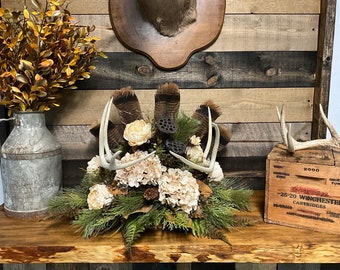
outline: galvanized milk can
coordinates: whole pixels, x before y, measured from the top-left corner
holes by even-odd
[[[14,127],[10,134],[2,146],[1,151],[1,167],[4,195],[4,204],[5,214],[10,217],[23,218],[34,218],[43,215],[47,209],[49,200],[57,193],[61,186],[62,176],[62,170],[61,145],[55,138],[47,128],[45,122],[45,114],[42,112],[19,112],[14,114]]]

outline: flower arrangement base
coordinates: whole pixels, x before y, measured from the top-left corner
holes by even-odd
[[[62,176],[61,161],[61,145],[57,142],[55,138],[45,126],[45,116],[43,112],[34,112],[32,113],[16,113],[15,116],[14,128],[2,147],[1,167],[4,193],[4,210],[6,215],[10,217],[26,219],[39,217],[45,214],[48,207],[48,201],[59,191],[61,184]]]
[[[221,113],[219,107],[210,100],[200,105],[191,117],[179,112],[180,94],[177,85],[173,83],[165,83],[158,88],[155,97],[154,120],[147,117],[143,118],[137,97],[130,87],[124,88],[115,92],[105,106],[99,130],[99,156],[95,156],[90,162],[85,175],[80,185],[64,191],[50,201],[49,216],[56,219],[69,219],[86,238],[110,231],[121,232],[127,252],[132,252],[132,244],[147,230],[184,231],[198,237],[208,237],[229,243],[224,232],[235,226],[245,226],[250,222],[235,216],[236,211],[249,211],[249,201],[252,191],[245,189],[241,182],[224,178],[223,170],[216,159],[219,146],[224,147],[228,133],[214,122]],[[121,118],[121,123],[109,125],[110,108],[113,103]],[[201,139],[207,137],[204,152],[200,145]]]

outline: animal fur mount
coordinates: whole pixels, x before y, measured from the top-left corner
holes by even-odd
[[[226,0],[109,0],[109,14],[115,35],[122,44],[129,49],[143,54],[149,58],[157,68],[168,70],[178,69],[184,66],[188,61],[192,54],[209,46],[216,40],[222,28],[225,15],[226,4]]]
[[[156,28],[158,32],[165,36],[174,36],[181,32],[186,27],[196,21],[196,0],[172,0],[168,1],[162,0],[137,0],[139,10],[140,10],[143,18],[149,22]]]

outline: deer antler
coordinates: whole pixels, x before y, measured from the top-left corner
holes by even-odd
[[[107,132],[110,113],[111,109],[112,97],[107,103],[105,107],[101,118],[101,122],[99,134],[99,154],[102,167],[106,169],[113,170],[117,170],[126,168],[131,166],[149,157],[155,153],[155,151],[142,158],[130,162],[124,163],[119,163],[121,162],[115,158],[122,152],[118,151],[115,153],[113,155],[109,147],[108,142]]]
[[[336,131],[334,127],[327,118],[324,112],[321,103],[319,106],[321,116],[324,122],[329,130],[331,135],[331,139],[319,139],[303,142],[299,142],[294,139],[291,134],[291,125],[288,125],[288,129],[285,120],[285,115],[284,104],[281,108],[281,112],[276,106],[278,118],[280,122],[281,130],[281,135],[284,143],[287,147],[288,151],[293,153],[298,150],[305,149],[317,146],[329,146],[339,148],[340,146],[340,138]]]
[[[215,163],[218,150],[219,143],[220,137],[220,131],[217,124],[213,123],[211,119],[211,114],[209,106],[208,109],[209,123],[208,136],[207,143],[206,147],[204,151],[204,155],[203,159],[204,161],[208,161],[207,157],[210,150],[212,139],[212,128],[214,128],[215,132],[215,137],[214,144],[211,156],[209,163],[209,166],[200,165],[193,162],[189,160],[178,154],[171,151],[170,152],[172,155],[180,160],[185,164],[194,169],[201,171],[201,172],[210,173],[213,171]]]

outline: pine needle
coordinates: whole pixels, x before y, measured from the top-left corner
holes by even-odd
[[[178,140],[182,142],[187,142],[190,138],[196,132],[198,128],[199,122],[197,119],[192,118],[188,116],[183,112],[180,115],[177,120],[177,124],[178,128],[175,134],[173,134],[173,139]]]
[[[165,215],[165,218],[163,222],[163,230],[167,229],[171,231],[175,230],[188,231],[192,228],[192,221],[188,214],[182,211],[167,211]]]
[[[49,207],[48,211],[47,218],[62,219],[66,218],[70,219],[75,218],[78,214],[79,210],[87,206],[87,192],[80,188],[74,188],[70,189],[66,189],[62,192],[61,192],[56,196],[49,201]]]

